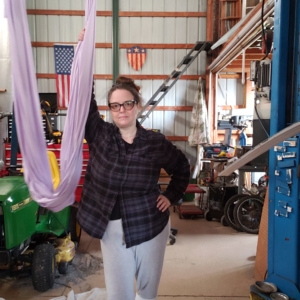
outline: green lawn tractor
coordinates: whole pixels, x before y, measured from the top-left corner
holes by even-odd
[[[9,271],[10,275],[14,275],[21,270],[30,270],[33,286],[37,291],[44,292],[53,287],[57,269],[60,274],[67,274],[68,266],[74,258],[76,245],[79,243],[81,230],[76,220],[76,207],[67,207],[59,212],[55,213],[47,209],[41,207],[31,197],[23,176],[18,172],[12,176],[9,172],[2,171],[0,181],[0,269]]]

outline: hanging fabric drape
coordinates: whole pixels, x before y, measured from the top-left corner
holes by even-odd
[[[189,146],[197,146],[197,159],[192,177],[192,178],[196,178],[199,172],[202,168],[202,164],[201,160],[203,157],[203,148],[201,145],[208,143],[210,143],[210,138],[208,122],[207,109],[205,98],[205,86],[201,77],[198,81],[197,90],[194,99],[194,105],[192,111],[191,121],[190,126],[190,134],[188,138]]]
[[[54,192],[47,154],[47,149],[43,130],[39,99],[28,24],[26,9],[26,0],[5,0],[5,11],[8,22],[11,51],[15,117],[19,144],[23,158],[24,176],[32,198],[42,206],[57,212],[74,202],[74,193],[81,175],[82,165],[82,148],[85,124],[88,112],[91,96],[93,77],[95,35],[96,5],[96,0],[86,0],[85,12],[86,20],[86,28],[84,41],[78,43],[73,61],[71,75],[71,87],[70,104],[68,109],[61,149],[60,161],[61,173],[61,181],[58,187]]]

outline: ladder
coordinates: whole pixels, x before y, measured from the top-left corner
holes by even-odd
[[[155,108],[165,96],[181,76],[197,57],[201,51],[206,51],[210,50],[212,43],[210,42],[205,42],[197,41],[194,46],[178,65],[166,79],[163,83],[144,106],[141,110],[137,117],[141,125],[145,121]],[[144,113],[147,111],[146,115]]]

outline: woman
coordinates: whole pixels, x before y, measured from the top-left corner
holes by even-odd
[[[157,299],[157,292],[162,270],[164,255],[170,229],[169,222],[169,207],[181,199],[189,182],[190,168],[188,161],[182,152],[178,149],[161,134],[153,131],[144,129],[137,121],[137,116],[142,103],[138,88],[131,79],[124,77],[119,77],[108,93],[108,103],[114,124],[103,121],[99,114],[96,102],[93,94],[86,126],[85,136],[89,146],[90,158],[86,173],[82,196],[78,212],[78,220],[83,229],[90,235],[101,240],[101,247],[103,258],[105,278],[108,300],[152,300]],[[161,195],[158,184],[159,177],[162,167],[171,176],[171,180],[166,190]],[[136,277],[136,297],[133,283]]]

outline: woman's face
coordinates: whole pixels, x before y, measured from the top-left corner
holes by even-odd
[[[129,110],[125,109],[124,106],[121,106],[119,111],[116,111],[110,110],[113,120],[117,127],[122,128],[126,128],[136,124],[136,120],[138,112],[138,105],[134,102],[133,108]],[[121,89],[116,89],[111,95],[110,101],[109,102],[110,104],[115,103],[122,104],[127,101],[134,100],[133,96],[129,91]]]

